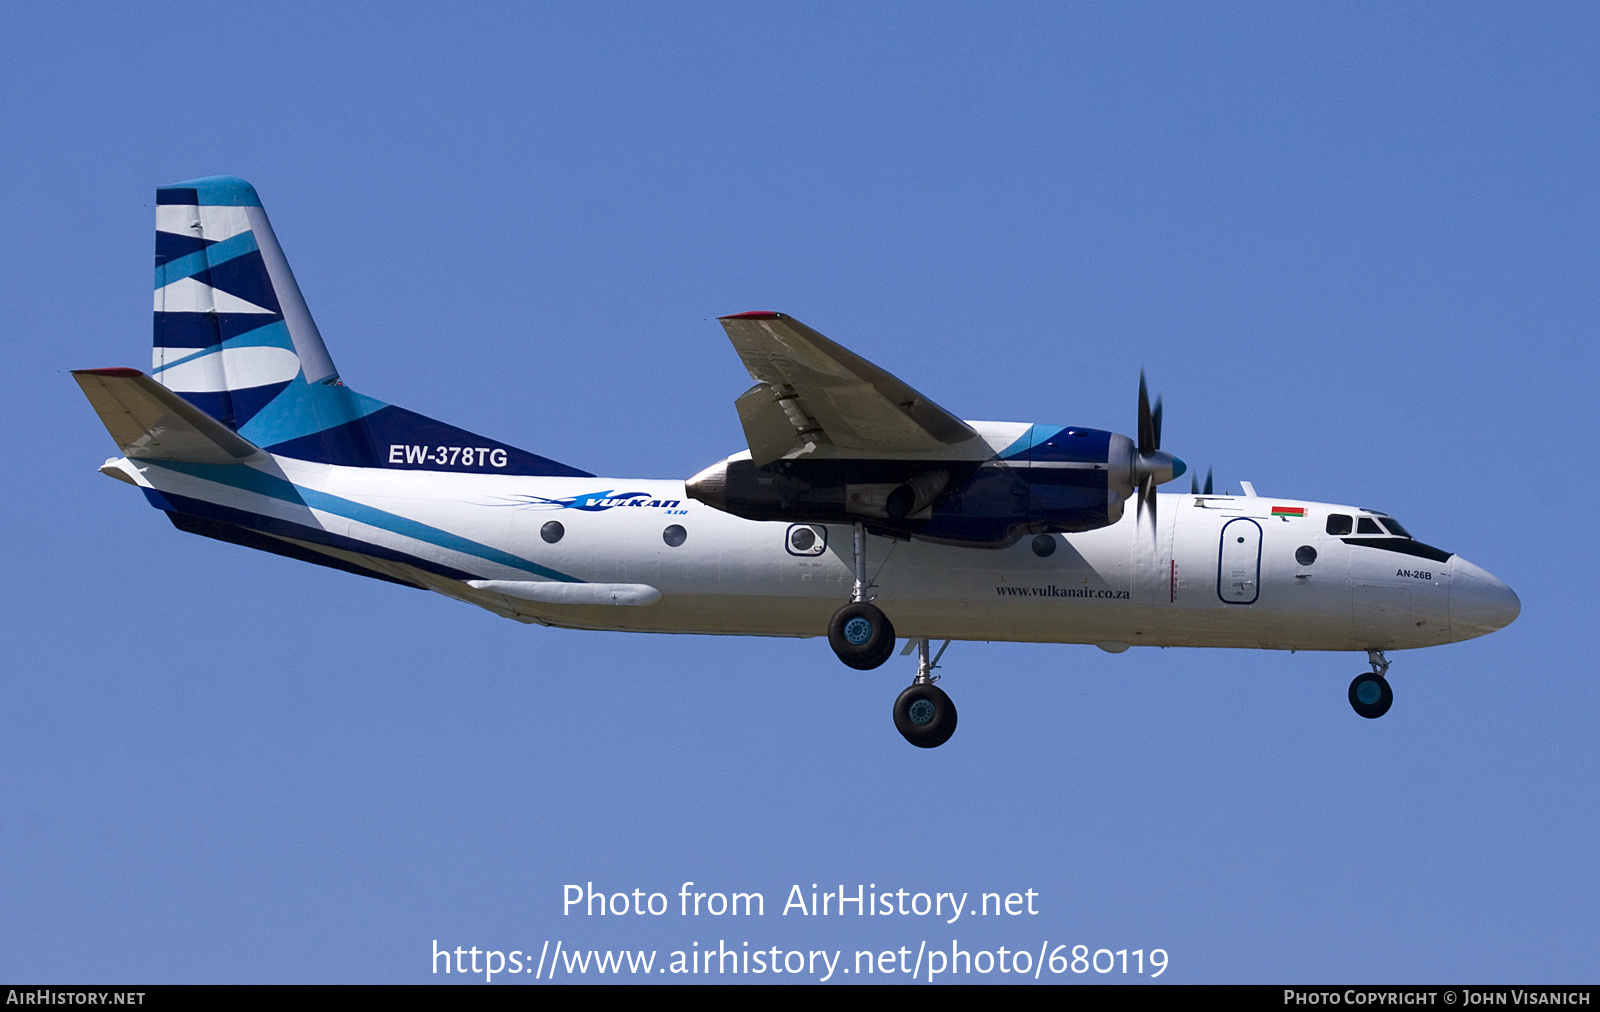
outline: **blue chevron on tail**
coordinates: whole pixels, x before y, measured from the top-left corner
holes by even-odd
[[[157,381],[256,445],[278,455],[339,465],[509,474],[590,477],[586,472],[359,394],[343,386],[253,186],[235,177],[214,175],[157,189],[153,375]]]

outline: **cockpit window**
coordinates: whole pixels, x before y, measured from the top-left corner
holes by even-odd
[[[1373,518],[1366,517],[1362,517],[1358,519],[1357,533],[1362,534],[1380,534],[1384,533]]]
[[[1327,534],[1337,536],[1349,535],[1352,530],[1353,521],[1351,516],[1342,514],[1330,514],[1327,520],[1326,529]]]
[[[1383,526],[1389,530],[1394,535],[1406,538],[1412,538],[1412,535],[1397,521],[1389,517],[1384,517],[1381,522]]]

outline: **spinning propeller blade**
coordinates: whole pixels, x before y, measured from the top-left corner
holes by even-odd
[[[1161,450],[1163,403],[1159,396],[1151,408],[1146,377],[1141,368],[1138,399],[1138,436],[1135,459],[1130,477],[1133,494],[1137,497],[1136,518],[1141,521],[1146,510],[1150,513],[1153,536],[1157,531],[1157,487],[1182,475],[1188,469],[1182,460]],[[1210,479],[1208,475],[1207,492],[1210,488]]]
[[[1153,475],[1147,474],[1142,477],[1138,491],[1137,511],[1138,519],[1142,521],[1143,514],[1148,510],[1152,524],[1152,535],[1157,534],[1157,505],[1155,479]]]
[[[1145,373],[1141,368],[1139,386],[1138,411],[1138,451],[1141,456],[1147,456],[1159,449],[1160,435],[1159,431],[1161,406],[1159,398],[1154,413],[1151,409],[1148,396]]]

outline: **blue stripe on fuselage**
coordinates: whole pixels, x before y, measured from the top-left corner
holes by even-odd
[[[227,525],[243,530],[318,544],[372,558],[400,563],[450,579],[465,581],[477,578],[474,574],[413,555],[291,521],[221,505],[205,500],[144,488],[144,492],[152,505],[174,517],[184,516]],[[291,552],[289,556],[343,569],[339,560],[329,556],[307,558]],[[351,564],[348,571],[393,580]],[[259,549],[286,554],[277,547],[266,548],[261,545],[238,542]],[[306,549],[306,555],[320,555]],[[180,529],[189,530],[180,523]]]
[[[146,464],[261,495],[276,500],[336,515],[439,547],[560,582],[581,583],[580,579],[536,564],[501,550],[426,524],[357,502],[301,486],[242,464],[197,464],[172,461],[141,461]]]

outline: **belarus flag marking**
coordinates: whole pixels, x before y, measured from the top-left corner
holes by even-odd
[[[1305,509],[1300,507],[1274,506],[1271,510],[1271,516],[1276,517],[1292,517],[1303,518],[1305,515]]]

